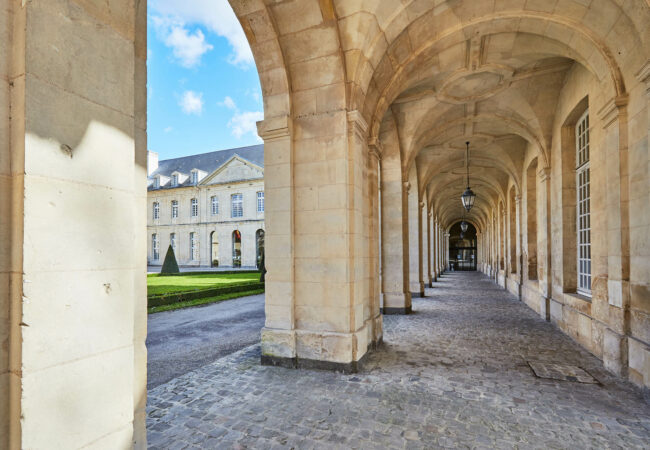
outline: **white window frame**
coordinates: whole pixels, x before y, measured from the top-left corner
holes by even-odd
[[[196,198],[192,198],[191,201],[191,217],[198,217],[198,199]]]
[[[160,217],[160,206],[159,202],[153,202],[153,210],[152,214],[153,216],[153,220],[158,220]]]
[[[153,181],[153,185],[154,189],[158,189],[160,186],[160,178],[158,177],[154,177]]]
[[[191,174],[191,183],[194,185],[198,184],[198,171],[192,171]]]
[[[591,287],[592,280],[591,271],[592,264],[591,257],[591,232],[590,213],[591,209],[590,200],[590,182],[589,147],[590,143],[589,128],[589,111],[587,110],[579,119],[575,127],[576,137],[576,216],[577,278],[577,292],[590,298],[592,294]]]
[[[170,244],[175,254],[176,254],[176,234],[177,233],[173,232],[171,233],[170,234]]]
[[[257,194],[257,213],[264,212],[264,208],[265,206],[264,204],[265,200],[264,191],[258,191]]]
[[[171,183],[173,187],[179,186],[178,185],[178,174],[173,174],[172,177],[172,183]]]
[[[152,259],[155,260],[160,260],[159,243],[157,233],[153,233],[152,236]]]
[[[214,215],[218,215],[219,213],[219,205],[218,198],[216,195],[211,197],[211,214]]]
[[[195,252],[197,247],[196,233],[194,232],[190,232],[190,258],[188,258],[192,261],[196,261],[196,256]]]
[[[171,219],[178,218],[178,201],[176,200],[172,200],[171,203]]]
[[[243,194],[239,193],[231,194],[231,218],[239,218],[243,217]]]

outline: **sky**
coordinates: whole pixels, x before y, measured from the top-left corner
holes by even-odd
[[[217,150],[257,144],[263,142],[256,134],[256,122],[263,118],[263,106],[259,79],[251,51],[242,29],[227,0],[148,0],[148,55],[147,59],[148,77],[148,149],[158,153],[161,160]]]

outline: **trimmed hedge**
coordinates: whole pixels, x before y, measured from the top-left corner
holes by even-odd
[[[218,271],[192,271],[176,273],[153,273],[147,274],[150,276],[183,276],[194,275],[217,274],[228,274],[251,273],[259,273],[259,270],[253,269],[248,270],[240,270]]]
[[[265,283],[261,282],[251,282],[253,283],[238,284],[231,286],[211,288],[195,291],[170,293],[168,294],[153,295],[148,297],[148,307],[160,306],[207,297],[211,297],[225,294],[243,292],[251,290],[264,289]]]

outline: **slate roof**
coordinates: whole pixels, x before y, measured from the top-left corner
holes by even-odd
[[[205,153],[160,161],[158,167],[149,177],[150,180],[157,175],[162,175],[171,178],[171,174],[176,171],[189,176],[192,169],[198,169],[205,172],[209,175],[225,163],[235,155],[261,167],[264,167],[264,144],[251,146],[221,150]],[[184,182],[178,185],[177,187],[187,186],[191,185],[191,177]],[[169,184],[161,187],[161,189],[167,189],[172,187]],[[149,187],[151,190],[151,183]]]

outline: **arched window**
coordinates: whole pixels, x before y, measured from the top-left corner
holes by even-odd
[[[153,219],[155,220],[159,219],[159,202],[154,202],[153,205]]]
[[[264,251],[264,230],[260,229],[259,228],[256,232],[256,265],[259,270],[261,263],[261,261]]]
[[[590,193],[589,148],[589,116],[588,109],[578,121],[576,127],[576,185],[577,201],[576,206],[577,228],[577,292],[591,297],[591,260]]]
[[[191,201],[191,216],[193,217],[197,217],[198,215],[198,201],[196,198],[192,198]]]
[[[160,255],[159,254],[159,243],[158,238],[156,233],[152,234],[152,259],[155,260],[159,260]]]
[[[239,230],[234,230],[232,234],[232,267],[241,267],[241,234]]]

